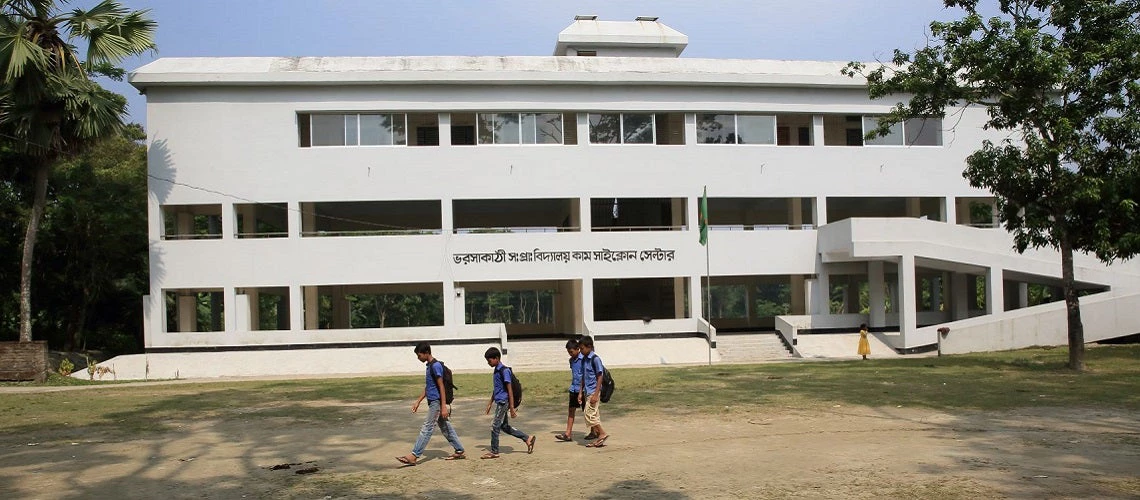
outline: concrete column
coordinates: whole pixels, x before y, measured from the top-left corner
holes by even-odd
[[[961,273],[951,273],[951,319],[954,321],[965,319],[969,317],[969,299],[970,295],[968,294],[970,279],[969,275]]]
[[[240,219],[243,233],[250,234],[257,232],[256,225],[256,215],[257,205],[251,205],[245,205],[240,211],[235,206],[235,217]],[[235,230],[235,236],[241,237],[236,228]]]
[[[886,325],[885,310],[885,293],[884,289],[885,285],[884,264],[882,261],[868,261],[868,268],[869,296],[869,326],[874,327],[882,327]]]
[[[931,277],[931,305],[933,311],[942,311],[943,285],[943,280],[942,275],[940,272],[939,274]]]
[[[705,318],[705,291],[702,285],[703,275],[698,275],[690,277],[690,292],[689,290],[691,312],[694,318]]]
[[[955,197],[944,197],[940,206],[940,214],[942,221],[943,221],[949,224],[957,224],[957,212],[956,207],[957,201]]]
[[[316,232],[316,221],[317,219],[315,209],[315,204],[311,202],[300,203],[301,211],[301,222],[302,232]]]
[[[246,289],[247,302],[249,323],[248,328],[251,331],[260,330],[260,306],[259,293],[256,288]]]
[[[236,289],[232,287],[224,287],[222,293],[223,298],[222,319],[222,324],[225,332],[232,334],[237,331],[237,308]]]
[[[197,297],[196,293],[186,292],[179,292],[176,296],[177,303],[178,331],[183,333],[188,332],[195,332],[197,328]]]
[[[1018,308],[1024,308],[1028,307],[1028,301],[1029,297],[1028,288],[1028,282],[1018,282]]]
[[[288,237],[291,238],[298,237],[301,232],[301,224],[302,220],[301,211],[301,203],[294,201],[287,202],[288,213],[287,211]],[[295,323],[296,325],[300,325],[300,323]]]
[[[823,146],[825,143],[824,115],[813,115],[813,129],[812,138],[813,146]]]
[[[813,219],[813,225],[817,228],[827,223],[827,197],[816,197],[814,202]]]
[[[671,201],[671,225],[674,227],[680,227],[685,225],[687,198],[673,198]],[[700,226],[696,224],[692,226]]]
[[[176,215],[176,230],[178,235],[188,235],[193,233],[193,214],[184,210],[179,210]]]
[[[849,275],[846,289],[845,308],[844,313],[859,313],[861,309],[859,306],[860,305],[859,296],[859,282],[853,277]]]
[[[591,207],[591,199],[587,197],[588,198],[579,198],[578,207],[578,212],[579,224],[582,232],[589,232],[592,230]]]
[[[319,311],[320,307],[319,300],[318,287],[314,286],[309,286],[304,288],[304,306],[303,310],[304,314],[304,328],[308,330],[317,330],[319,327]]]
[[[570,283],[570,291],[572,298],[571,302],[572,312],[572,322],[574,326],[574,332],[580,334],[585,333],[582,327],[584,324],[584,298],[582,280],[572,280]]]
[[[898,294],[900,298],[899,307],[896,308],[899,315],[900,331],[905,346],[907,335],[913,334],[917,327],[917,302],[915,280],[915,259],[913,255],[904,255],[899,258],[898,275]]]
[[[826,266],[822,263],[821,259],[817,257],[816,269],[817,273],[815,295],[813,298],[813,314],[826,315],[830,314],[830,278]]]
[[[993,314],[1004,312],[1004,287],[1003,272],[1002,268],[992,267],[987,269],[986,276],[986,314]]]
[[[917,218],[921,216],[921,210],[920,199],[916,197],[907,197],[906,200],[906,217]]]
[[[755,316],[754,297],[754,292],[756,284],[752,282],[745,282],[745,288],[746,324],[752,327]]]
[[[589,326],[594,323],[594,291],[592,278],[584,278],[581,280],[582,314],[582,320],[584,325]]]
[[[286,290],[287,295],[278,302],[277,309],[277,329],[282,330],[290,330],[295,323],[292,322],[292,298],[294,294],[291,289]]]
[[[439,146],[450,146],[452,143],[451,136],[452,138],[451,129],[451,113],[438,113],[438,124]]]
[[[686,318],[691,317],[686,314],[685,308],[686,304],[685,298],[686,286],[685,282],[686,278],[682,277],[674,277],[674,300],[675,318]]]
[[[589,147],[589,113],[576,113],[577,133],[578,147]]]
[[[441,216],[442,222],[441,227],[441,231],[446,240],[454,233],[454,207],[453,200],[449,199],[443,199],[441,202]]]
[[[347,329],[351,327],[350,320],[350,308],[345,293],[345,288],[343,285],[333,286],[332,304],[333,312],[331,325],[333,329]]]
[[[570,199],[569,218],[569,223],[571,227],[575,227],[582,228],[582,214],[580,208],[582,203],[580,198]]]
[[[791,275],[790,278],[791,291],[790,295],[791,305],[791,314],[796,315],[803,315],[808,313],[806,305],[806,287],[804,275]]]
[[[686,145],[694,145],[698,143],[697,134],[697,119],[695,113],[686,113],[684,119],[684,140]]]
[[[789,218],[789,224],[791,225],[791,229],[801,229],[803,223],[802,202],[802,198],[791,198],[788,200]]]
[[[464,308],[463,302],[465,301],[464,292],[462,287],[455,287],[454,281],[444,280],[442,284],[442,296],[444,325],[447,330],[454,332],[465,323]]]
[[[686,207],[687,215],[687,220],[691,221],[689,228],[693,238],[689,241],[698,242],[699,240],[699,234],[700,222],[699,211],[702,194],[702,192],[698,190],[693,198],[687,198],[688,202]],[[700,315],[698,314],[693,317],[700,317]],[[701,248],[702,253],[705,251]]]
[[[305,311],[304,297],[302,293],[302,287],[298,285],[293,285],[289,287],[289,324],[290,330],[304,330],[305,326]]]

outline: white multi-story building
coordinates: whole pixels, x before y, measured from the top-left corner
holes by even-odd
[[[151,294],[145,299],[147,368],[150,377],[416,370],[409,345],[430,340],[453,367],[479,367],[487,345],[501,346],[519,362],[562,363],[562,343],[573,334],[593,334],[610,364],[717,362],[728,332],[781,337],[792,352],[810,332],[852,331],[865,321],[896,352],[985,349],[1064,341],[1061,304],[1035,305],[1057,295],[1061,261],[1055,252],[1014,253],[1008,233],[994,227],[991,194],[969,186],[962,176],[965,158],[985,140],[1004,137],[982,129],[984,109],[955,109],[951,118],[907,121],[886,137],[866,141],[865,131],[894,101],[869,101],[864,82],[840,75],[843,62],[679,59],[688,38],[653,19],[611,23],[582,16],[559,35],[554,57],[163,58],[136,70],[129,81],[147,96]],[[1107,266],[1079,256],[1076,275],[1083,288],[1109,293],[1086,296],[1087,307],[1128,308],[1140,283],[1137,265]],[[1105,312],[1086,314],[1091,340],[1140,331]],[[698,242],[699,205],[706,186],[710,229],[707,248]],[[1101,336],[1094,316],[1115,321]]]

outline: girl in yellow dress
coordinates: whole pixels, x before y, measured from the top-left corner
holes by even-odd
[[[857,353],[862,356],[865,361],[870,353],[867,325],[863,322],[860,326],[858,349]]]

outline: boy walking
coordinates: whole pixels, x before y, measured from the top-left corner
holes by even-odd
[[[499,437],[501,432],[505,432],[524,441],[527,447],[527,454],[534,452],[535,436],[530,436],[518,429],[513,428],[509,423],[509,418],[517,418],[517,413],[514,405],[515,397],[511,382],[513,375],[511,369],[501,363],[501,354],[498,348],[492,347],[485,352],[485,357],[489,366],[493,367],[493,387],[492,396],[485,413],[490,414],[493,407],[494,413],[492,423],[490,451],[482,455],[481,459],[494,459],[499,458]]]
[[[603,447],[609,436],[602,428],[599,410],[600,404],[600,390],[603,384],[603,376],[605,368],[601,360],[594,351],[594,345],[592,337],[584,336],[578,341],[583,355],[583,377],[579,396],[580,400],[585,402],[585,409],[584,414],[587,425],[591,427],[591,433],[596,436],[595,440],[585,446],[595,448]]]
[[[559,441],[567,442],[572,441],[572,432],[576,411],[580,408],[584,408],[584,404],[579,396],[581,387],[582,375],[582,362],[583,358],[578,340],[571,339],[566,342],[566,349],[569,356],[569,365],[571,373],[571,382],[569,387],[568,410],[567,424],[565,432],[554,436]],[[586,439],[593,439],[590,435]]]
[[[449,420],[450,410],[444,399],[446,392],[444,385],[444,365],[432,356],[430,345],[426,342],[420,342],[414,349],[418,360],[426,364],[425,385],[425,390],[412,406],[412,412],[416,413],[422,401],[427,400],[429,409],[411,454],[395,458],[401,463],[412,466],[416,465],[432,435],[437,423],[447,440],[455,450],[453,454],[445,458],[445,460],[454,460],[466,458],[464,449],[459,440],[455,430]]]

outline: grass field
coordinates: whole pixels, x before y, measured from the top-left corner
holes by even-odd
[[[1088,406],[1140,410],[1140,345],[1098,347],[1087,350],[1088,373],[1078,374],[1064,368],[1068,352],[1062,348],[910,359],[614,369],[617,389],[608,410],[613,415],[665,408],[679,411],[724,412],[773,405],[809,408],[834,404],[989,410],[1029,407]],[[159,383],[125,386],[106,384],[94,389],[5,394],[0,400],[0,433],[14,433],[99,426],[129,433],[163,429],[164,421],[200,418],[244,418],[252,411],[261,416],[280,416],[312,421],[350,419],[359,413],[352,404],[413,399],[419,395],[423,378],[417,376],[167,384]],[[554,407],[563,404],[569,374],[562,372],[519,373],[525,387],[525,405]],[[482,398],[489,394],[489,374],[456,374],[457,398]]]

